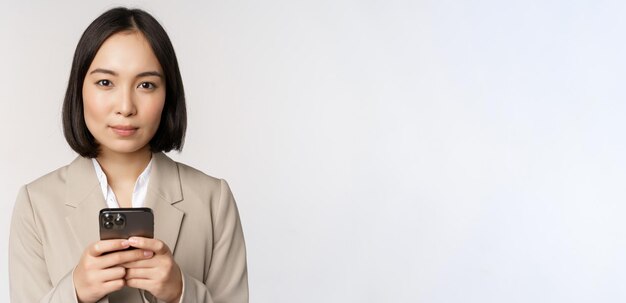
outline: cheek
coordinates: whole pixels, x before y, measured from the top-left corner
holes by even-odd
[[[158,128],[164,106],[164,100],[165,96],[161,97],[152,100],[148,103],[144,109],[145,114],[147,119],[154,129],[154,132]]]
[[[85,121],[88,127],[91,129],[95,122],[103,121],[107,114],[106,102],[102,102],[101,96],[92,90],[85,88],[83,90],[83,104]]]

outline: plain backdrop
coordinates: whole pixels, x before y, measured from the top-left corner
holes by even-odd
[[[625,97],[626,61],[626,4],[622,1],[533,1],[394,0],[142,1],[75,1],[3,2],[0,12],[0,302],[8,302],[7,247],[11,214],[18,187],[69,162],[75,157],[62,136],[60,111],[75,46],[85,27],[104,10],[120,5],[144,8],[165,26],[177,51],[187,95],[189,122],[185,151],[170,156],[229,182],[237,199],[247,243],[251,303],[344,302],[626,302],[626,202],[626,101]]]

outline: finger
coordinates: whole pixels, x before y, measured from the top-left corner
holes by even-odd
[[[125,239],[113,239],[111,240],[102,240],[95,243],[88,248],[88,253],[92,256],[96,257],[106,253],[125,249],[130,246],[129,241]]]
[[[133,278],[135,279],[131,279],[125,280],[125,284],[130,287],[147,290],[148,291],[150,291],[154,285],[154,282],[148,279],[147,279]]]
[[[113,267],[105,269],[99,271],[98,276],[99,281],[107,282],[122,279],[124,278],[126,274],[126,270],[124,267],[118,266],[117,267]]]
[[[126,263],[150,258],[153,256],[153,253],[154,252],[140,249],[132,249],[123,251],[115,252],[99,257],[99,260],[101,268],[106,268]]]
[[[164,254],[169,253],[169,249],[167,245],[163,242],[157,239],[146,238],[142,237],[132,237],[128,239],[130,246],[143,249],[150,250],[158,254]]]
[[[148,280],[156,278],[155,277],[156,273],[155,269],[151,268],[134,268],[132,269],[127,269],[125,274],[124,279],[128,280],[129,279],[144,279]]]
[[[157,264],[155,264],[156,258],[151,258],[149,259],[141,260],[129,262],[121,264],[119,265],[121,266],[128,269],[133,268],[149,268],[156,267]]]
[[[101,288],[106,294],[122,289],[126,283],[127,282],[123,279],[119,279],[115,280],[109,281],[102,283]]]

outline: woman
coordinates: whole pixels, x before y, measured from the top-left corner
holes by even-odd
[[[173,161],[162,153],[182,148],[186,126],[186,113],[183,86],[174,50],[165,31],[151,15],[139,9],[116,8],[103,13],[86,29],[77,45],[63,108],[64,134],[70,146],[80,155],[70,164],[44,176],[20,189],[13,214],[9,247],[11,301],[19,302],[248,302],[246,255],[242,229],[232,193],[224,180],[213,178],[185,165]],[[99,241],[99,210],[107,207],[150,207],[154,214],[154,239],[136,237]]]

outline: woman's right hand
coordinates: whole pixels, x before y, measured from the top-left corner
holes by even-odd
[[[104,240],[96,242],[88,246],[83,253],[80,260],[73,273],[73,280],[78,301],[82,303],[89,303],[97,301],[106,295],[122,288],[125,284],[124,277],[127,271],[120,264],[151,258],[154,252],[139,249],[127,250],[122,250],[129,247],[129,241],[124,239],[115,239],[113,240]]]

